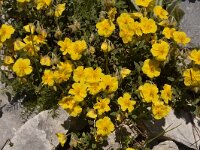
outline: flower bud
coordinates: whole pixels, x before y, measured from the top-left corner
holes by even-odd
[[[62,33],[59,28],[58,28],[55,33],[54,36],[56,39],[60,39],[62,35]]]

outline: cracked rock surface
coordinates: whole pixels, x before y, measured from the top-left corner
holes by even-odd
[[[154,135],[155,136],[159,134],[165,130],[166,131],[168,131],[163,136],[168,139],[178,142],[188,147],[188,148],[197,149],[197,147],[200,147],[200,140],[199,133],[200,129],[199,122],[199,118],[193,116],[191,117],[188,113],[188,112],[183,110],[178,113],[176,113],[172,110],[165,119],[163,119],[156,121],[146,121],[145,124],[147,127],[151,132],[150,134]]]
[[[5,94],[1,94],[0,97],[1,102],[0,107],[1,116],[0,117],[0,148],[2,148],[4,144],[5,144],[7,140],[12,138],[16,132],[23,124],[23,120],[20,115],[21,113],[21,109],[16,109],[8,110],[7,107],[9,105],[8,98]],[[1,89],[3,88],[2,86]]]
[[[53,150],[59,143],[56,136],[56,133],[60,132],[64,133],[68,132],[62,127],[63,122],[70,116],[63,110],[59,110],[58,115],[58,116],[54,118],[52,117],[52,113],[47,110],[40,113],[31,119],[28,120],[25,124],[21,126],[15,134],[11,141],[13,144],[13,146],[8,145],[7,144],[3,150]]]
[[[159,143],[156,147],[155,145],[152,150],[179,150],[178,146],[172,141],[167,141]]]
[[[200,46],[200,13],[200,1],[198,0],[185,0],[180,3],[180,7],[185,13],[185,14],[182,19],[180,24],[180,28],[187,33],[187,34],[191,39],[191,43],[187,45],[190,47],[193,47]]]

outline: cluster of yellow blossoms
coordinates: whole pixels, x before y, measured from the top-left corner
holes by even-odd
[[[53,70],[45,69],[42,77],[42,83],[45,85],[52,86],[56,83],[61,83],[68,80],[70,77],[73,70],[73,66],[70,61],[64,61],[66,62],[61,62],[58,64],[57,65],[56,69],[52,71]],[[42,63],[42,59],[47,59],[46,64],[46,65],[50,65],[51,61],[48,59],[51,59],[47,56],[44,56],[48,58],[42,58],[41,61]],[[48,63],[50,64],[47,64]]]
[[[23,40],[23,41],[19,39],[17,39],[14,43],[14,50],[17,51],[22,51],[20,50],[27,52],[28,55],[31,56],[37,55],[37,51],[38,53],[40,49],[40,47],[42,44],[46,44],[46,40],[47,34],[46,30],[41,28],[40,30],[37,30],[37,34],[34,34],[36,30],[36,28],[34,24],[33,23],[29,23],[29,24],[24,26],[24,30],[28,33],[30,33],[30,35],[27,35]]]
[[[50,5],[52,2],[52,0],[35,0],[36,8],[38,10],[40,10],[49,6],[50,6]],[[62,4],[58,4],[55,8],[54,16],[56,17],[60,17],[65,9],[65,5],[67,4],[64,3]],[[22,3],[27,3],[31,1],[32,0],[17,0],[17,2]]]
[[[63,41],[58,41],[58,45],[60,46],[60,51],[61,51],[63,55],[69,54],[70,55],[72,60],[79,60],[81,58],[82,54],[84,51],[85,49],[86,51],[87,46],[86,42],[83,40],[78,40],[74,42],[72,42],[69,38],[65,38],[65,40]]]
[[[118,88],[118,81],[116,77],[111,77],[113,76],[103,74],[101,68],[97,67],[96,69],[90,68],[92,67],[85,68],[82,66],[78,66],[73,72],[73,80],[76,82],[72,84],[72,88],[68,91],[69,96],[67,96],[63,98],[59,101],[59,105],[68,112],[71,116],[75,117],[79,115],[82,111],[82,107],[85,103],[84,100],[86,97],[88,93],[92,95],[96,95],[100,92],[105,92],[109,94],[110,93],[115,92]],[[105,113],[111,110],[110,105],[109,107],[110,99],[108,98],[103,98],[97,97],[97,101],[94,105],[93,108],[87,111],[87,117],[89,117],[95,119]],[[105,117],[97,120],[96,123],[97,131],[97,135],[104,136],[110,134],[114,129],[114,125],[111,121],[109,117]]]
[[[41,52],[42,50],[41,46],[46,46],[48,34],[46,30],[41,27],[35,26],[34,23],[29,23],[22,28],[26,35],[23,39],[15,39],[13,44],[14,54],[24,52],[28,55],[25,58],[20,55],[14,56],[10,54],[4,57],[4,63],[12,68],[12,71],[20,78],[29,75],[36,70],[41,76],[41,82],[43,86],[57,90],[56,87],[63,88],[61,83],[65,83],[69,80],[72,86],[66,85],[58,104],[73,117],[77,117],[83,112],[86,116],[94,120],[96,129],[95,135],[100,136],[106,136],[115,130],[115,126],[108,116],[112,108],[112,104],[119,106],[118,110],[127,114],[133,112],[138,100],[132,98],[132,93],[124,92],[121,96],[116,99],[114,95],[118,88],[118,80],[125,79],[132,71],[124,67],[120,71],[120,76],[113,76],[108,74],[104,74],[100,67],[84,67],[80,60],[86,51],[88,46],[85,40],[78,40],[74,41],[67,37],[63,40],[57,41],[57,48],[59,45],[59,50],[56,54],[49,52],[45,54]],[[131,43],[134,38],[142,37],[149,38],[147,45],[151,43],[149,51],[152,56],[151,58],[145,58],[142,68],[142,72],[150,78],[154,78],[160,76],[161,72],[161,65],[165,63],[169,58],[172,46],[169,40],[173,40],[177,44],[187,45],[191,39],[187,37],[186,33],[180,31],[170,26],[163,26],[162,22],[167,20],[169,16],[168,12],[160,6],[154,6],[153,11],[152,18],[148,18],[146,9],[153,0],[134,0],[139,7],[146,7],[139,12],[126,12],[122,13],[115,19],[117,12],[116,8],[112,8],[108,13],[108,19],[104,18],[95,25],[99,36],[103,36],[104,41],[101,45],[101,51],[107,53],[114,49],[114,45],[109,39],[115,31],[118,26],[119,30],[119,36],[125,44]],[[160,119],[166,116],[172,108],[169,105],[173,97],[173,93],[171,85],[165,84],[160,92],[155,84],[145,81],[145,83],[137,88],[141,98],[144,103],[150,104],[152,113],[155,119]],[[185,86],[199,86],[200,82],[200,70],[198,65],[200,65],[200,50],[194,49],[189,54],[189,58],[193,63],[193,67],[188,69],[183,72],[184,82]],[[14,34],[15,30],[11,25],[3,24],[0,29],[0,46]],[[52,0],[35,0],[36,8],[40,10],[51,5]],[[65,9],[65,3],[54,6],[54,17],[60,17]],[[66,135],[59,133],[56,135],[63,146],[66,141]],[[34,59],[39,59],[41,71],[37,70],[37,63]],[[27,3],[31,0],[17,0],[18,3]],[[58,53],[59,57],[56,63],[53,58]],[[157,38],[157,31],[161,34]],[[126,148],[130,150],[134,148]]]
[[[148,83],[144,83],[146,84],[142,85],[138,88],[140,95],[142,98],[144,102],[148,103],[152,103],[152,112],[155,119],[160,119],[164,117],[168,114],[171,109],[171,108],[168,104],[172,99],[172,89],[170,85],[166,84],[163,86],[163,90],[160,91],[161,92],[160,96],[158,93],[159,91],[158,89],[156,85],[154,84]]]
[[[200,69],[198,68],[200,64],[200,50],[193,49],[195,50],[192,50],[189,54],[188,58],[193,61],[194,65],[192,68],[187,69],[183,72],[184,80],[184,84],[187,86],[199,87],[200,83]]]
[[[2,43],[6,41],[6,40],[11,38],[11,36],[15,31],[15,30],[11,25],[3,24],[0,29],[0,47],[4,44]]]
[[[162,61],[166,61],[168,58],[170,50],[170,46],[168,42],[167,42],[166,38],[167,39],[173,38],[178,44],[187,44],[190,40],[186,35],[184,32],[177,31],[173,28],[171,28],[165,27],[162,33],[165,37],[165,39],[162,39],[153,44],[151,50],[150,50],[155,59],[156,60],[150,59],[145,60],[142,69],[143,73],[147,75],[150,78],[158,77],[160,74],[161,70],[159,67]]]
[[[111,77],[113,76],[103,74],[101,68],[97,67],[96,69],[90,68],[92,67],[85,68],[82,66],[78,66],[73,72],[73,80],[76,82],[72,84],[72,88],[70,89],[68,93],[70,94],[70,101],[75,101],[71,104],[77,104],[85,100],[83,99],[86,98],[87,94],[87,92],[92,95],[95,95],[103,91],[107,93],[111,93],[116,91],[118,87],[118,81],[116,77]],[[102,98],[97,98],[97,102],[94,106],[94,110],[93,110],[89,110],[91,111],[87,114],[92,118],[96,118],[97,116],[96,112],[94,111],[95,110],[97,110],[99,115],[110,110],[110,108],[108,105],[110,101],[108,98],[100,99]],[[62,106],[65,110],[66,108],[62,105],[63,103],[61,99],[61,101],[61,108]],[[71,111],[69,112],[73,112],[72,109],[73,108],[67,108]],[[76,116],[80,114],[78,113],[77,113]],[[74,117],[74,114],[70,114],[73,115]]]

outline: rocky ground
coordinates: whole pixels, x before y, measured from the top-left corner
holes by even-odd
[[[20,107],[11,109],[8,109],[9,107],[8,97],[2,93],[0,96],[0,100],[3,100],[0,104],[0,149],[3,150],[54,150],[58,143],[56,138],[55,133],[60,132],[68,132],[60,125],[69,117],[67,113],[61,110],[58,110],[58,114],[62,114],[57,118],[52,118],[50,111],[44,111],[36,115],[25,122],[20,116],[22,110]],[[165,120],[160,121],[156,122],[145,122],[146,126],[152,131],[152,136],[157,135],[166,129],[168,130],[173,129],[165,134],[162,141],[156,143],[152,150],[193,150],[200,149],[200,118],[195,117],[191,119],[187,112],[184,111],[179,114],[175,114],[172,110]],[[181,2],[180,6],[185,12],[185,14],[180,25],[181,29],[186,32],[188,36],[192,38],[192,43],[188,46],[195,47],[200,47],[200,1],[190,0],[186,0]],[[108,142],[113,149],[119,148],[121,146],[114,141],[114,135],[110,135]],[[0,88],[2,89],[5,87],[1,84]],[[133,133],[130,133],[136,136],[138,136]]]

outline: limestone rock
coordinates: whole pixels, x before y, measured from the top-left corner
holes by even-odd
[[[62,127],[61,123],[62,125],[66,119],[67,120],[69,116],[66,112],[66,111],[60,109],[57,117],[53,118],[51,112],[47,110],[40,113],[31,119],[30,119],[17,131],[15,135],[11,140],[13,144],[13,146],[8,145],[7,144],[3,150],[50,150],[55,149],[55,148],[59,143],[56,136],[56,133],[60,132],[64,133],[68,132]]]
[[[190,148],[197,149],[200,145],[200,137],[199,135],[200,127],[198,123],[199,118],[191,118],[191,117],[187,112],[182,110],[179,114],[175,114],[173,110],[172,110],[165,119],[150,121],[145,121],[145,124],[147,128],[151,131],[151,135],[155,136],[159,134],[165,130],[165,131],[169,131],[168,132],[164,134],[164,137],[171,140],[176,141]],[[194,125],[190,122],[193,121],[194,123]]]
[[[21,110],[20,108],[18,109],[7,110],[7,106],[9,105],[8,99],[6,95],[1,94],[0,97],[1,102],[0,107],[0,114],[1,112],[0,120],[0,148],[2,148],[4,144],[5,144],[7,140],[12,138],[17,130],[18,130],[23,123],[23,121],[20,115],[21,115]]]
[[[135,139],[138,135],[137,131],[135,131],[133,127],[129,127],[128,125],[122,124],[120,124],[122,125],[118,127],[115,132],[114,132],[109,135],[107,140],[108,144],[108,145],[102,148],[105,150],[109,150],[111,149],[116,150],[122,148],[122,146],[120,144],[120,140],[122,140],[127,136],[129,136]]]
[[[186,0],[180,3],[180,7],[185,13],[180,24],[181,29],[187,33],[187,34],[191,39],[191,43],[187,45],[190,47],[199,46],[200,46],[200,14],[199,16],[200,10],[200,1],[194,0]]]
[[[154,146],[152,150],[179,150],[178,146],[172,141],[167,141],[160,143],[156,146]]]

